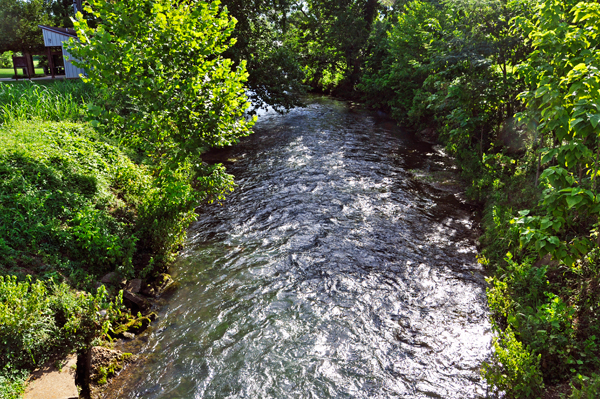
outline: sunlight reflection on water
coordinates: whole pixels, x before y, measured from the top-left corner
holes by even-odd
[[[366,112],[350,109],[345,103],[320,97],[309,106],[283,115],[263,114],[254,134],[232,150],[231,157],[239,160],[229,167],[239,186],[223,205],[203,206],[198,221],[190,228],[187,246],[172,270],[181,287],[167,303],[143,350],[146,361],[125,371],[111,386],[106,397],[136,398],[484,398],[487,390],[478,372],[482,361],[489,357],[491,336],[485,297],[485,285],[480,265],[476,263],[470,209],[452,193],[414,178],[408,170],[434,170],[447,167],[447,160],[428,145],[416,142],[388,121],[379,121]]]

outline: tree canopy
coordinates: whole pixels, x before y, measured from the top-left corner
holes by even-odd
[[[170,0],[159,0],[141,3],[136,0],[111,1],[91,0],[87,11],[101,21],[95,29],[80,15],[75,25],[80,41],[70,41],[70,52],[78,59],[75,63],[85,68],[88,74],[85,80],[95,85],[103,96],[97,103],[89,106],[95,124],[124,142],[143,151],[161,164],[169,165],[168,169],[189,161],[197,162],[202,152],[214,147],[220,147],[233,144],[242,136],[249,134],[253,121],[243,114],[249,106],[244,84],[248,76],[243,60],[235,68],[233,62],[222,55],[235,41],[230,38],[236,23],[224,11],[220,11],[218,2],[207,3],[199,0],[187,0],[174,3]]]
[[[47,25],[51,23],[51,19],[44,0],[0,0],[0,53],[5,51],[34,52],[39,52],[44,51],[44,46],[42,33],[38,25],[43,24]]]

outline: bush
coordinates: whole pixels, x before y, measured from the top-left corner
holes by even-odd
[[[0,68],[12,68],[13,66],[12,57],[14,53],[11,51],[7,51],[5,52],[0,54]]]
[[[522,343],[516,339],[515,335],[510,327],[498,335],[500,336],[494,339],[494,352],[492,362],[483,364],[483,374],[488,384],[498,391],[505,391],[509,398],[534,398],[539,397],[544,387],[542,376],[539,368],[540,356],[533,355]]]
[[[0,399],[21,399],[25,389],[25,385],[29,374],[26,370],[16,370],[9,365],[6,365],[4,369],[0,371]]]
[[[595,399],[600,397],[600,375],[594,374],[589,378],[578,375],[578,378],[576,379],[576,383],[571,385],[573,390],[568,399]]]
[[[24,371],[30,371],[44,363],[54,354],[63,354],[77,350],[91,343],[93,339],[107,333],[111,320],[118,316],[120,301],[109,302],[106,290],[102,286],[95,295],[72,291],[65,283],[57,284],[51,280],[46,282],[40,280],[34,281],[29,277],[24,281],[18,281],[15,276],[0,277],[0,367],[0,379],[3,383],[0,392],[5,398],[17,397],[22,388]],[[106,311],[106,316],[100,314],[101,309]]]
[[[245,117],[244,112],[250,105],[245,94],[244,84],[248,75],[243,61],[234,68],[232,61],[220,55],[232,44],[231,34],[235,24],[219,6],[219,2],[159,0],[125,0],[121,1],[91,0],[85,10],[103,22],[93,29],[83,17],[74,22],[80,41],[71,40],[69,50],[81,62],[74,62],[85,69],[90,77],[84,79],[96,87],[102,98],[88,108],[96,126],[101,126],[103,131],[117,137],[123,142],[150,155],[157,166],[175,169],[189,161],[196,163],[201,152],[215,146],[220,147],[233,144],[241,137],[249,134],[254,121]]]

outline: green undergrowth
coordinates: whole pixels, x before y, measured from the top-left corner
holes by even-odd
[[[106,290],[102,286],[95,295],[76,291],[64,283],[57,283],[52,280],[44,281],[40,280],[34,281],[29,277],[23,281],[18,281],[16,276],[0,276],[0,366],[0,398],[18,398],[23,393],[25,380],[30,370],[40,366],[54,356],[62,356],[90,344],[95,339],[107,331],[112,318],[119,313],[120,297],[113,301],[109,298]]]
[[[386,111],[425,138],[436,137],[455,158],[469,187],[467,195],[483,204],[481,261],[489,271],[488,299],[496,337],[494,354],[482,371],[492,390],[509,398],[540,398],[559,385],[562,389],[571,385],[571,397],[600,397],[596,375],[600,369],[600,200],[598,181],[600,177],[600,79],[598,62],[600,5],[592,0],[538,1],[438,1],[414,0],[403,3],[389,18],[378,21],[372,31],[364,73],[357,87],[367,105]]]
[[[128,276],[133,274],[132,258],[139,238],[135,236],[138,208],[143,205],[146,193],[152,191],[152,179],[144,167],[136,165],[118,148],[101,140],[85,125],[60,122],[19,122],[4,127],[0,132],[0,253],[2,273],[35,275],[44,278],[54,277],[68,278],[75,287],[86,288],[99,274],[117,270]]]
[[[493,274],[488,279],[488,301],[498,336],[494,343],[495,352],[492,360],[483,367],[484,376],[495,389],[506,392],[513,398],[542,398],[546,387],[570,382],[572,392],[570,398],[598,398],[598,380],[595,373],[600,369],[600,316],[598,308],[600,301],[600,255],[597,246],[572,265],[568,265],[534,248],[523,246],[522,228],[518,223],[520,210],[529,209],[532,215],[543,214],[545,208],[540,200],[544,194],[536,185],[535,160],[528,155],[512,156],[499,153],[484,157],[477,166],[469,167],[469,154],[462,154],[463,176],[472,183],[467,194],[483,203],[482,226],[484,233],[480,238],[483,247],[479,260]]]
[[[187,227],[194,217],[194,210],[200,200],[219,193],[198,169],[186,163],[170,170],[158,168],[142,153],[103,136],[82,120],[87,87],[80,82],[58,83],[38,87],[27,83],[12,86],[0,84],[0,237],[0,398],[20,398],[25,379],[31,371],[53,356],[75,351],[106,335],[109,330],[128,318],[121,317],[122,300],[95,288],[103,274],[116,271],[124,279],[138,277],[151,279],[166,267],[183,241]],[[61,97],[73,106],[62,106],[43,100],[34,108],[29,101],[49,94]],[[223,171],[216,166],[209,171]]]

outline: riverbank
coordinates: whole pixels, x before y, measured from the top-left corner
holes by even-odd
[[[97,345],[116,331],[120,325],[131,323],[138,311],[145,313],[148,309],[147,299],[164,289],[160,274],[172,259],[185,234],[198,199],[185,173],[173,174],[170,183],[189,188],[168,194],[164,183],[157,179],[147,159],[103,136],[84,121],[86,103],[94,98],[94,89],[80,82],[47,82],[43,85],[24,83],[0,83],[0,176],[0,293],[3,300],[0,306],[0,341],[4,342],[0,355],[0,398],[19,398],[29,372],[50,360]],[[137,290],[121,285],[121,281],[138,282]]]

